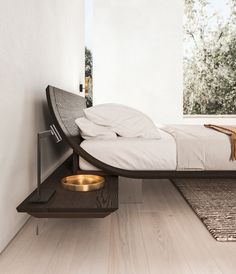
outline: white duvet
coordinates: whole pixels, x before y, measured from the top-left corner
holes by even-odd
[[[230,161],[231,149],[230,138],[226,135],[208,128],[206,128],[202,125],[172,125],[163,127],[160,129],[161,139],[122,138],[118,138],[115,140],[85,140],[80,144],[85,150],[96,158],[112,166],[128,170],[236,170],[236,161]],[[97,169],[80,157],[80,168],[86,170],[95,170]]]
[[[236,161],[230,161],[231,149],[231,145],[229,136],[211,129],[207,128],[202,125],[172,125],[170,126],[164,126],[162,129],[168,133],[173,136],[176,142],[177,160],[177,170],[236,170]]]
[[[160,130],[161,139],[132,138],[119,137],[114,140],[102,140],[97,139],[85,140],[81,143],[81,147],[96,158],[103,162],[108,164],[112,166],[128,170],[176,170],[176,146],[174,138],[169,134],[165,132]],[[79,164],[81,169],[86,170],[97,170],[96,168],[86,161],[80,157]]]

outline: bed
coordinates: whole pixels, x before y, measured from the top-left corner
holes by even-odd
[[[81,143],[81,147],[96,158],[103,162],[115,167],[119,167],[128,170],[176,170],[181,171],[198,170],[202,171],[207,170],[236,170],[236,161],[230,161],[231,147],[230,141],[228,136],[199,125],[189,126],[191,125],[174,125],[169,127],[158,128],[161,135],[161,139],[124,138],[120,137],[114,140],[103,140],[99,139],[85,140]],[[79,167],[83,170],[99,170],[81,157],[79,157]],[[185,135],[176,142],[176,132],[182,131]],[[174,129],[174,134],[170,133]]]
[[[232,162],[229,158],[230,144],[227,139],[229,137],[213,131],[202,126],[176,126],[176,130],[180,135],[175,136],[175,131],[172,132],[174,127],[161,129],[162,138],[159,140],[142,140],[122,138],[115,140],[83,140],[74,119],[84,116],[83,111],[86,106],[85,99],[79,95],[62,90],[48,85],[46,92],[48,104],[53,120],[62,137],[70,146],[73,150],[73,169],[75,174],[79,169],[88,170],[101,170],[106,173],[125,177],[145,179],[146,178],[164,178],[168,179],[193,177],[198,178],[236,178],[236,161]],[[181,141],[176,142],[177,138]]]

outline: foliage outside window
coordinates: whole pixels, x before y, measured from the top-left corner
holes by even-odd
[[[183,110],[185,115],[229,115],[236,114],[236,0],[185,0],[184,35],[184,87]]]

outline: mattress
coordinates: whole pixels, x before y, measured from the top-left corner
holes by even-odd
[[[115,167],[127,170],[175,170],[177,165],[176,160],[176,145],[174,137],[168,133],[164,131],[160,130],[161,139],[126,138],[120,137],[114,140],[103,140],[99,139],[85,140],[81,143],[81,147],[93,156],[99,160],[105,163]],[[80,169],[85,170],[97,170],[97,168],[93,166],[82,158],[80,156],[79,163]]]
[[[114,140],[86,140],[81,143],[81,147],[96,158],[112,166],[128,170],[204,170],[236,170],[236,161],[230,161],[231,149],[231,145],[229,136],[205,127],[201,125],[190,126],[190,125],[174,125],[160,128],[161,139],[124,138],[120,137]],[[81,170],[98,170],[93,166],[80,157],[79,163]]]

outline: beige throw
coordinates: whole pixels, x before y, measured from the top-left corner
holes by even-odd
[[[208,128],[210,128],[225,134],[229,136],[230,136],[231,144],[231,159],[232,161],[236,160],[236,126],[228,126],[224,125],[224,126],[209,124],[205,124],[204,126]]]

